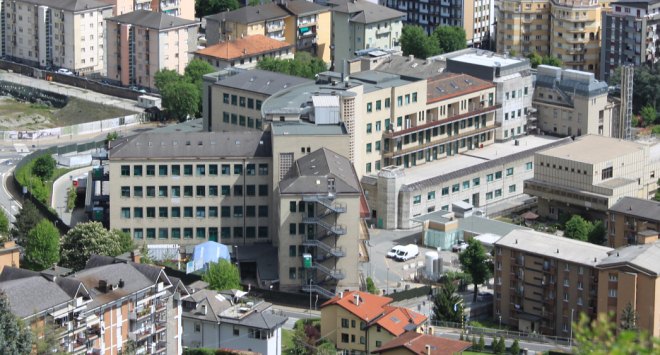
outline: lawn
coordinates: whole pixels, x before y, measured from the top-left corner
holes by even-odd
[[[293,347],[293,338],[295,331],[293,330],[282,329],[282,346],[281,346],[283,355],[284,354],[289,354],[290,352]]]

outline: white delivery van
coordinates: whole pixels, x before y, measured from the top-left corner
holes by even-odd
[[[394,245],[387,253],[387,257],[390,258],[394,258],[399,251],[405,247],[402,245]]]
[[[417,245],[412,244],[408,244],[396,253],[395,259],[398,261],[406,261],[415,257],[419,254],[419,250]]]

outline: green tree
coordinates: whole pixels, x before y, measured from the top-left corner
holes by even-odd
[[[109,256],[116,256],[134,249],[133,243],[126,243],[126,234],[116,230],[107,231],[100,222],[87,222],[78,224],[67,233],[61,240],[61,264],[76,271],[83,269],[90,256],[94,254]]]
[[[32,333],[28,326],[11,312],[9,301],[4,293],[0,293],[0,354],[13,355],[31,354],[33,338]]]
[[[240,4],[238,0],[195,0],[195,16],[199,18],[206,16],[211,15],[229,10],[234,10],[239,8]]]
[[[655,122],[656,118],[656,110],[653,104],[648,104],[644,106],[643,106],[641,110],[640,111],[640,115],[645,126],[649,126],[651,125]]]
[[[203,60],[198,59],[194,59],[189,62],[184,71],[185,72],[184,76],[191,82],[196,83],[201,83],[203,76],[209,73],[216,71],[214,67],[207,62]]]
[[[49,180],[53,176],[56,166],[56,162],[54,158],[49,154],[44,154],[35,159],[34,164],[32,167],[32,174],[40,178],[40,180],[45,181]]]
[[[638,325],[639,315],[633,307],[631,302],[628,302],[622,311],[620,324],[620,328],[624,330],[638,330]]]
[[[239,271],[237,267],[228,261],[220,258],[217,263],[210,263],[207,271],[202,275],[202,280],[209,283],[209,288],[220,291],[222,290],[237,289],[241,289]]]
[[[162,69],[157,72],[154,76],[154,84],[157,89],[161,92],[168,86],[171,84],[178,82],[182,80],[182,76],[178,74],[175,70],[167,69]]]
[[[447,53],[463,49],[467,47],[467,43],[465,30],[461,27],[453,26],[437,26],[433,33],[434,38],[437,42],[440,53]]]
[[[264,70],[272,71],[305,78],[312,79],[319,73],[327,70],[327,65],[319,58],[313,56],[309,53],[303,51],[299,52],[295,52],[294,59],[281,59],[269,57],[263,59],[257,63],[257,68]]]
[[[195,84],[183,80],[179,80],[164,87],[161,93],[164,108],[165,108],[170,116],[182,122],[183,121],[187,120],[188,116],[193,116],[198,112],[201,99],[200,92]]]
[[[635,354],[640,355],[653,354],[657,354],[658,346],[660,346],[660,338],[649,336],[646,332],[637,330],[620,330],[617,334],[616,323],[610,321],[612,315],[601,313],[592,322],[587,315],[581,313],[579,319],[573,326],[573,332],[575,345],[573,349],[574,354],[579,355],[622,355]]]
[[[25,248],[25,259],[30,267],[36,271],[44,270],[59,262],[60,258],[59,248],[60,236],[58,229],[48,220],[42,219],[34,228],[29,231],[27,242]]]
[[[481,334],[479,338],[478,345],[477,343],[476,351],[481,352],[485,349],[485,340],[483,334]]]
[[[76,187],[71,186],[73,187],[68,188],[67,191],[67,202],[66,206],[67,212],[71,212],[75,207],[76,200],[77,198],[77,191]]]
[[[59,332],[54,323],[48,322],[44,322],[39,326],[32,330],[32,337],[34,341],[34,349],[37,355],[44,355],[48,354],[59,355],[63,355],[67,353],[61,349],[58,334]]]
[[[422,27],[418,26],[407,25],[404,26],[400,37],[401,47],[404,55],[414,55],[415,57],[424,59],[426,58],[440,53],[440,50],[438,46],[438,41],[434,38],[426,35],[426,34]]]
[[[509,350],[509,352],[513,355],[519,355],[521,350],[520,347],[518,340],[519,339],[515,339],[512,344]]]
[[[544,56],[542,59],[542,64],[547,65],[558,67],[562,67],[563,66],[563,62],[558,58],[553,56]]]
[[[366,285],[367,291],[368,292],[372,294],[378,294],[378,290],[375,285],[372,278],[371,277],[367,277],[366,281]]]
[[[0,242],[3,242],[7,240],[9,236],[10,228],[10,224],[9,219],[6,213],[2,210],[0,210]]]
[[[256,6],[261,4],[261,0],[248,0],[248,6]]]
[[[438,293],[434,296],[433,313],[433,321],[442,321],[459,323],[462,319],[464,308],[462,299],[456,292],[456,286],[452,283],[444,283],[439,289]]]
[[[606,241],[606,237],[607,233],[604,223],[601,221],[597,221],[592,227],[588,234],[588,241],[593,244],[604,245]]]
[[[660,201],[660,189],[659,187],[656,191],[655,196],[655,198],[653,198],[657,201]],[[660,188],[660,179],[658,179],[657,184]]]
[[[493,337],[491,341],[490,347],[492,352],[495,353],[496,353],[498,346],[498,341],[497,337]]]
[[[474,287],[473,302],[477,302],[478,289],[478,285],[487,281],[490,277],[492,270],[491,264],[488,256],[484,248],[478,240],[474,239],[470,239],[466,250],[459,254],[459,260],[463,270],[471,276]]]
[[[531,52],[527,57],[530,61],[530,65],[534,68],[538,67],[538,65],[541,65],[543,61],[543,57],[536,52]]]
[[[506,352],[506,343],[504,338],[502,337],[500,337],[497,343],[497,346],[495,350],[493,351],[497,354],[505,354]]]
[[[43,218],[33,203],[29,200],[25,200],[23,203],[19,213],[15,217],[14,226],[11,232],[12,237],[16,239],[17,243],[24,246],[26,242],[29,231],[40,222]]]
[[[575,239],[583,241],[587,241],[589,234],[593,227],[591,222],[587,221],[579,215],[574,215],[566,222],[564,232],[564,236],[571,239]]]
[[[119,133],[115,131],[113,132],[111,132],[106,135],[106,144],[119,138]]]

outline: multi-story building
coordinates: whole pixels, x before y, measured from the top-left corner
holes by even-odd
[[[599,277],[598,264],[608,257],[609,248],[571,239],[529,230],[514,230],[495,242],[494,278],[495,278],[494,316],[504,324],[515,327],[521,331],[569,337],[571,325],[583,313],[594,319],[597,311],[597,296],[600,301],[599,288],[603,286]]]
[[[611,12],[603,12],[602,26],[603,31],[600,60],[600,79],[608,82],[617,67],[624,65],[630,65],[639,66],[643,64],[653,64],[657,62],[660,56],[660,12],[660,2],[654,0],[636,1],[624,1],[611,2]]]
[[[233,11],[223,12],[205,17],[207,22],[206,33],[207,43],[211,44],[257,34],[284,41],[295,46],[295,51],[307,51],[329,64],[331,59],[331,12],[329,8],[310,2],[302,0],[279,0],[255,6],[246,6]]]
[[[138,10],[107,19],[107,49],[108,53],[107,70],[107,77],[124,85],[134,85],[151,88],[155,87],[154,77],[157,72],[164,69],[170,69],[182,74],[197,46],[197,22],[172,16],[159,12],[143,10]]]
[[[201,132],[200,133],[142,134],[117,141],[109,151],[110,197],[110,227],[120,229],[131,234],[137,242],[158,243],[194,244],[209,240],[231,245],[241,245],[272,241],[270,218],[275,211],[271,206],[273,196],[270,134],[259,132],[233,132],[229,133]]]
[[[180,331],[181,327],[181,300],[188,296],[187,290],[175,279],[168,277],[162,268],[103,256],[92,256],[84,269],[71,276],[62,277],[6,266],[0,275],[0,288],[9,300],[11,311],[38,332],[43,332],[44,326],[54,327],[59,345],[59,350],[68,353],[115,354],[121,352],[130,341],[138,353],[159,354],[180,354],[182,350]]]
[[[644,198],[652,197],[657,188],[657,178],[654,173],[660,170],[660,149],[656,146],[651,148],[645,144],[594,135],[587,135],[578,138],[572,143],[536,153],[534,157],[534,177],[524,182],[524,193],[538,197],[538,213],[542,216],[557,220],[561,214],[587,214],[604,221],[606,213],[619,199],[625,196]]]
[[[249,351],[262,354],[282,355],[282,343],[281,328],[288,318],[274,313],[270,308],[271,304],[260,299],[241,294],[240,297],[231,291],[227,292],[219,292],[207,289],[194,290],[190,284],[190,296],[182,302],[182,330],[183,346],[190,348],[197,348],[228,349],[240,351]]]
[[[332,62],[335,69],[339,70],[342,66],[343,61],[354,57],[357,51],[373,48],[384,49],[399,47],[399,40],[402,30],[402,19],[405,13],[364,0],[329,0],[328,4],[332,10],[332,42],[334,47],[332,53]]]
[[[608,86],[606,82],[596,80],[593,73],[578,71],[543,65],[539,65],[536,79],[536,87],[533,98],[533,104],[537,111],[538,123],[538,129],[551,135],[568,136],[579,136],[589,134],[605,136],[609,137],[613,135],[613,126],[617,126],[615,121],[620,120],[618,103],[608,100]]]
[[[251,69],[256,67],[258,62],[264,58],[287,59],[294,59],[293,46],[285,42],[280,41],[261,35],[252,35],[241,38],[218,43],[196,51],[194,57],[206,61],[217,69],[223,69],[229,67],[234,67],[242,69]]]
[[[105,0],[114,4],[115,8],[114,16],[120,15],[138,10],[146,10],[165,13],[165,14],[178,17],[189,20],[195,20],[195,2],[188,0]]]
[[[645,244],[649,236],[651,237],[656,236],[660,228],[660,204],[658,201],[629,197],[623,197],[610,207],[607,218],[608,244],[610,247],[617,248],[628,245]]]
[[[15,61],[42,68],[51,67],[65,68],[83,75],[95,73],[104,75],[106,62],[105,37],[105,20],[113,15],[113,5],[99,0],[62,1],[36,0],[17,0],[15,1],[6,1],[2,4],[4,15],[4,39],[5,55]]]
[[[495,136],[495,141],[506,141],[527,133],[528,118],[533,113],[532,100],[534,88],[531,72],[531,66],[528,60],[505,56],[489,52],[471,49],[445,54],[447,71],[455,73],[466,73],[497,85],[495,102],[499,106],[495,118],[496,125]]]
[[[493,4],[493,0],[477,0],[473,1],[457,0],[435,1],[399,0],[385,0],[380,2],[386,6],[406,13],[405,24],[419,25],[429,34],[433,33],[434,29],[439,26],[449,26],[462,27],[465,31],[468,46],[489,48],[489,43],[495,18],[492,12]]]
[[[3,268],[7,266],[16,267],[16,268],[20,267],[20,247],[13,241],[7,241],[2,243],[0,247],[0,274]]]
[[[527,55],[535,52],[542,55],[551,55],[561,59],[566,68],[588,71],[594,73],[599,73],[599,60],[601,41],[601,14],[609,10],[609,1],[585,0],[503,0],[498,4],[497,41],[497,51],[503,53],[516,53],[522,55]]]
[[[253,69],[248,71],[228,70],[209,74],[204,77],[205,85],[205,93],[203,97],[203,122],[205,131],[216,131],[257,130],[261,131],[267,128],[262,118],[262,103],[273,94],[290,87],[305,84],[312,84],[311,80],[270,71]]]
[[[341,292],[321,306],[321,336],[335,344],[337,349],[351,354],[360,353],[369,354],[391,340],[400,336],[407,331],[422,332],[427,320],[425,316],[409,309],[390,305],[393,300],[390,298],[359,291]]]

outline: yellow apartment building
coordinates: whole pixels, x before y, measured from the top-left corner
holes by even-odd
[[[618,248],[629,245],[644,244],[648,242],[648,238],[657,237],[657,234],[660,229],[660,203],[654,200],[650,200],[632,197],[623,197],[610,207],[607,218],[608,242],[609,247]]]

